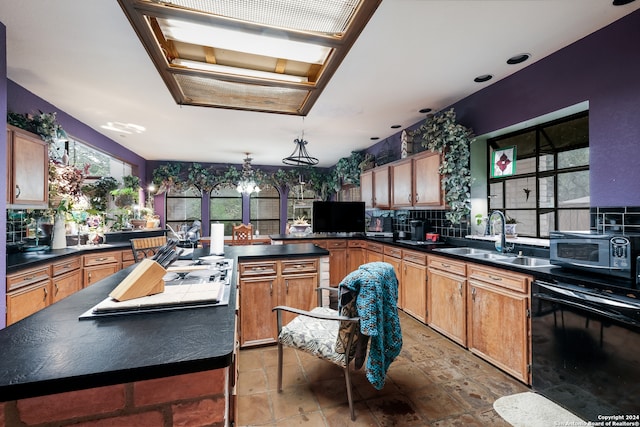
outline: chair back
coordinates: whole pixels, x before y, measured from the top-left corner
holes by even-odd
[[[152,257],[157,253],[158,249],[164,246],[167,242],[167,238],[164,234],[163,236],[159,236],[144,238],[140,238],[130,239],[131,246],[135,262],[138,262],[145,258]]]
[[[252,228],[252,224],[242,224],[237,226],[233,226],[232,231],[232,244],[236,245],[251,244],[253,235]]]

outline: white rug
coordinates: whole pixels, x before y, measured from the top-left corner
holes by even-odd
[[[584,421],[578,417],[555,403],[540,395],[532,392],[525,392],[499,398],[494,402],[493,406],[496,412],[506,421],[515,427],[544,427],[568,425],[587,425]]]

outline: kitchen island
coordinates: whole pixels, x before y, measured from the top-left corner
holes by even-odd
[[[231,409],[236,367],[236,271],[231,278],[228,305],[86,320],[79,320],[79,316],[104,299],[132,270],[132,266],[94,284],[0,331],[0,426],[32,425],[50,422],[65,425],[84,422],[88,424],[103,420],[124,425],[228,425],[233,418]],[[282,246],[225,247],[225,258],[233,259],[235,264],[248,260],[324,256],[328,252],[311,244]]]

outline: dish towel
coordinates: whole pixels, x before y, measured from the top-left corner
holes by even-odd
[[[390,365],[399,354],[402,347],[402,336],[397,309],[398,289],[398,282],[392,265],[384,262],[372,262],[361,266],[356,270],[346,276],[338,286],[347,289],[357,294],[356,303],[357,312],[360,319],[360,327],[361,333],[370,337],[370,346],[365,369],[367,380],[378,390],[383,388],[387,371]]]

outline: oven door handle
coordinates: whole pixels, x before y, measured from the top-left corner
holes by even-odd
[[[555,293],[598,304],[607,306],[607,307],[627,309],[636,310],[640,310],[640,304],[635,305],[630,303],[625,303],[625,302],[612,299],[609,299],[586,293],[578,292],[544,282],[538,281],[533,282],[542,288],[543,288]],[[540,295],[546,295],[545,293]]]
[[[533,295],[543,300],[554,302],[565,305],[581,309],[588,312],[599,315],[603,317],[629,324],[638,326],[640,323],[628,317],[616,312],[604,310],[599,309],[589,305],[583,304],[568,300],[556,297],[546,294],[535,294]]]

